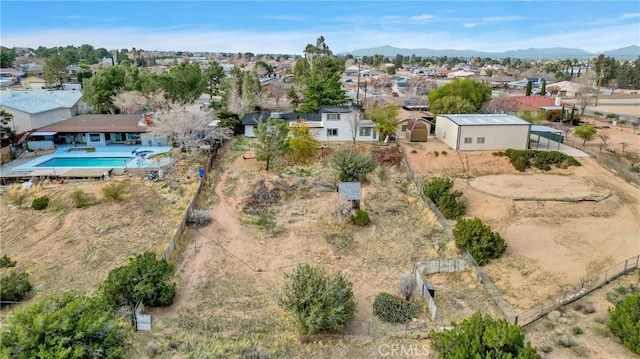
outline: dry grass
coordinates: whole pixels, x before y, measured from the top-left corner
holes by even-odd
[[[161,253],[174,230],[184,207],[183,200],[172,204],[167,201],[170,191],[163,189],[161,182],[151,183],[135,176],[125,176],[125,178],[113,178],[112,183],[126,180],[130,192],[120,201],[104,201],[101,189],[106,185],[101,182],[88,182],[60,185],[50,188],[35,187],[32,191],[34,196],[47,195],[51,200],[49,208],[41,212],[28,209],[11,209],[4,205],[0,206],[0,216],[3,252],[15,259],[28,271],[36,289],[35,295],[27,304],[47,294],[64,292],[71,289],[93,292],[104,279],[110,269],[125,263],[128,256],[143,251]],[[82,190],[98,200],[90,206],[83,208],[75,208],[72,192]]]

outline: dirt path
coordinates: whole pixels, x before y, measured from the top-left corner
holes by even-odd
[[[240,201],[239,197],[227,198],[224,192],[224,188],[232,169],[241,165],[244,160],[240,155],[233,163],[221,176],[215,188],[215,192],[220,200],[210,211],[215,224],[197,230],[187,229],[193,231],[192,242],[185,248],[183,260],[178,266],[177,274],[181,278],[180,283],[184,283],[184,286],[179,286],[177,295],[172,306],[165,309],[159,309],[161,315],[171,317],[179,314],[181,310],[188,306],[189,301],[202,278],[206,275],[213,258],[219,253],[219,249],[213,240],[231,241],[242,237],[243,232],[237,214],[236,207]]]

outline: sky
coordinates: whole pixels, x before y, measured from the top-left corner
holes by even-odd
[[[468,49],[493,52],[532,48],[569,47],[595,53],[632,45],[640,45],[640,1],[460,1],[266,1],[76,1],[22,1],[1,0],[0,5],[0,45],[8,47],[60,46],[90,44],[97,48],[115,49],[128,48],[201,52],[237,52],[302,54],[307,43],[314,44],[319,36],[324,36],[326,43],[334,53],[387,45],[401,48]]]

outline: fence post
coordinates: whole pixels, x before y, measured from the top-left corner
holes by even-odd
[[[636,255],[636,263],[635,268],[638,268],[640,256],[639,254],[637,257]]]
[[[608,273],[608,268],[605,272],[604,281],[606,284]]]
[[[625,263],[623,272],[626,272],[627,268],[627,264],[628,260],[629,259],[625,260]]]

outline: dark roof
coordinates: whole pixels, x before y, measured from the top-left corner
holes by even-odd
[[[143,119],[142,115],[128,115],[118,114],[114,115],[94,114],[88,114],[84,115],[80,115],[45,126],[37,129],[40,132],[147,132],[149,127],[143,126],[137,124]]]
[[[347,113],[351,112],[351,108],[348,106],[321,106],[319,112],[322,113]]]
[[[321,122],[321,115],[317,113],[302,114],[290,112],[291,113],[278,113],[277,117],[282,119],[289,123],[294,122],[301,118],[305,121],[317,122]],[[245,114],[243,118],[242,125],[254,125],[258,123],[258,121],[265,122],[273,113],[264,112],[262,113],[253,113]]]
[[[360,182],[338,182],[338,191],[342,198],[346,200],[361,200],[361,186]]]

